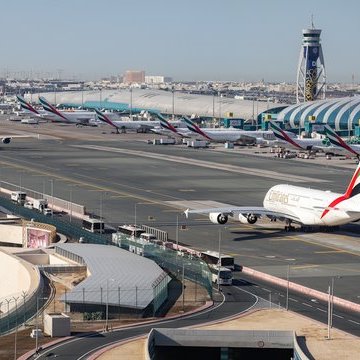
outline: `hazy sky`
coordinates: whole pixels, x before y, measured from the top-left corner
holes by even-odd
[[[310,25],[313,13],[315,26],[322,29],[322,42],[328,81],[350,82],[353,73],[356,82],[360,82],[360,19],[360,0],[176,0],[21,0],[13,1],[1,0],[1,39],[0,76],[6,71],[54,72],[62,68],[63,77],[76,75],[85,79],[121,74],[128,69],[145,70],[147,75],[166,75],[178,80],[235,80],[295,81],[301,41],[301,30]]]

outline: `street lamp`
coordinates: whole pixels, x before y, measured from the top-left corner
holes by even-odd
[[[18,359],[17,358],[17,337],[18,319],[18,312],[17,299],[18,301],[19,297],[13,297],[13,298],[15,302],[15,313],[16,321],[15,330],[14,351],[14,360]]]
[[[289,302],[289,280],[290,270],[290,266],[288,263],[287,270],[287,281],[286,298],[286,310],[288,310]]]
[[[174,86],[172,86],[172,118],[173,122],[175,118],[174,111]]]
[[[130,121],[132,121],[132,100],[133,102],[132,95],[132,90],[133,90],[131,86],[130,87]]]
[[[53,217],[54,207],[54,179],[50,179],[51,187],[51,211],[52,209],[51,213],[51,217]]]
[[[221,260],[221,232],[221,228],[219,228],[219,235],[218,248],[219,258],[218,269],[217,286],[217,290],[220,291],[220,276]]]
[[[111,278],[106,280],[106,318],[105,327],[105,331],[108,331],[108,325],[109,309],[109,281],[113,281],[115,280]]]
[[[39,300],[46,300],[49,298],[43,297],[37,297],[36,302],[36,310],[35,325],[36,329],[35,338],[35,354],[39,353],[38,352],[38,332],[39,334],[38,322],[39,304]]]

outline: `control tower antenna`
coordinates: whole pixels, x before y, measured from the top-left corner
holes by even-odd
[[[297,79],[296,96],[297,102],[312,101],[321,98],[325,99],[326,85],[326,75],[324,59],[320,39],[321,30],[314,27],[313,20],[313,15],[311,18],[312,25],[312,29],[303,29],[302,33],[303,35],[297,73]]]

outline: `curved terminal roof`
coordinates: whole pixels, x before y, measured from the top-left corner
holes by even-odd
[[[312,120],[317,124],[328,124],[337,131],[350,129],[359,124],[360,118],[360,96],[355,97],[337,98],[335,99],[319,100],[311,102],[307,102],[289,106],[278,113],[277,120],[289,123],[291,127],[298,127],[300,121],[301,128],[304,126],[305,121],[309,121],[309,117],[314,116],[316,120]]]
[[[117,110],[119,111],[128,110],[131,102],[134,111],[139,110],[151,110],[158,111],[162,113],[172,114],[173,95],[171,91],[167,91],[143,89],[124,89],[122,90],[116,90],[61,92],[42,93],[41,96],[44,96],[50,102],[58,104],[67,104],[73,106],[93,107]],[[174,91],[174,110],[175,114],[190,115],[194,114],[205,117],[219,117],[220,113],[222,118],[229,117],[227,113],[232,112],[234,118],[251,119],[255,117],[260,113],[276,106],[285,105],[277,103],[247,100],[205,95],[187,94]],[[26,94],[25,98],[30,100],[30,94]],[[36,97],[33,94],[32,99]]]
[[[66,244],[56,245],[56,253],[81,264],[86,264],[88,271],[91,275],[72,289],[66,296],[62,296],[61,300],[70,303],[78,303],[105,304],[108,295],[108,302],[110,305],[142,309],[146,308],[153,300],[154,294],[153,287],[162,280],[169,282],[171,278],[153,261],[114,246],[106,245],[84,244],[73,244]]]

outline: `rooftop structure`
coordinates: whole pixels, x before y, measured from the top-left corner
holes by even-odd
[[[56,102],[53,93],[42,93],[41,95],[51,102],[68,106],[82,106],[86,108],[98,108],[110,110],[122,111],[136,108],[141,109],[158,111],[162,113],[173,114],[181,114],[191,115],[193,114],[204,117],[217,117],[226,118],[231,113],[233,118],[255,119],[258,114],[274,107],[282,107],[287,106],[284,104],[258,101],[244,100],[217,96],[189,94],[181,92],[141,89],[108,90],[80,92],[56,92]],[[26,94],[25,98],[31,100],[30,94]],[[37,96],[32,96],[33,101],[38,101]]]
[[[316,124],[328,124],[337,131],[354,129],[355,125],[359,125],[360,115],[360,96],[355,97],[339,98],[335,99],[307,102],[289,106],[284,109],[278,114],[277,119],[289,124],[291,128],[295,128],[300,125],[303,129],[305,121],[309,121],[309,119]]]
[[[61,300],[69,304],[82,304],[105,305],[105,302],[112,306],[117,306],[142,310],[152,303],[159,285],[165,290],[170,279],[166,273],[153,261],[131,253],[127,251],[113,246],[88,244],[63,244],[56,246],[56,253],[81,264],[86,264],[90,275],[70,292],[63,296]]]

